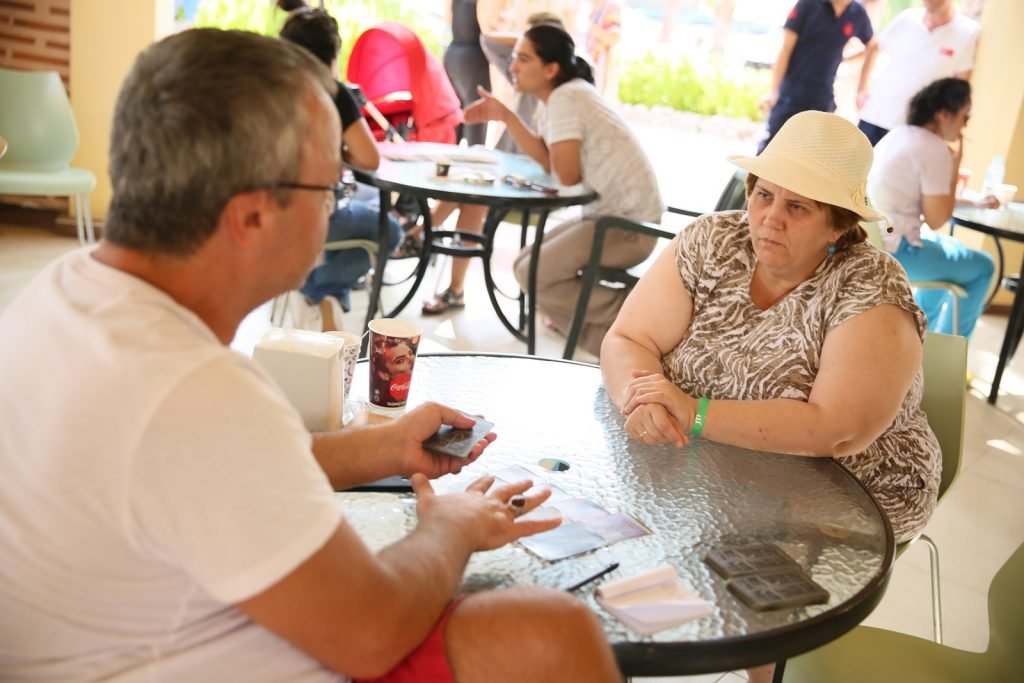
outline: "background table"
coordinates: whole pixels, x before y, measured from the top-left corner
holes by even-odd
[[[436,481],[438,491],[516,463],[572,495],[588,498],[610,511],[623,511],[653,530],[653,535],[625,541],[558,562],[541,561],[517,544],[474,556],[465,571],[463,587],[466,591],[525,584],[563,588],[615,561],[621,565],[607,580],[632,575],[666,562],[676,567],[684,583],[715,606],[712,615],[645,638],[637,635],[597,606],[590,586],[579,594],[599,614],[625,676],[687,675],[729,670],[786,658],[815,648],[846,632],[864,619],[882,598],[893,556],[893,536],[887,520],[860,484],[833,460],[753,452],[698,440],[681,450],[667,445],[646,446],[628,438],[623,429],[624,419],[606,397],[597,366],[529,357],[485,355],[440,355],[418,357],[413,373],[410,406],[426,400],[440,401],[494,421],[498,437],[481,459],[459,474]],[[827,604],[759,613],[745,606],[727,590],[726,582],[702,561],[708,551],[721,543],[771,542],[780,546],[832,595]],[[338,493],[347,517],[375,549],[395,541],[415,525],[415,507],[411,494]],[[538,459],[556,457],[569,462],[570,470],[556,474],[537,467]],[[365,399],[368,380],[366,362],[359,364],[352,393]]]
[[[589,203],[598,196],[586,186],[560,187],[555,195],[525,188],[516,188],[501,181],[507,175],[516,175],[543,186],[556,187],[556,181],[544,172],[538,164],[526,156],[485,149],[478,150],[434,143],[382,143],[380,147],[382,159],[377,171],[352,170],[359,181],[381,188],[381,248],[378,254],[377,272],[383,274],[387,259],[387,214],[391,209],[391,192],[414,196],[422,200],[424,227],[424,249],[417,267],[414,281],[408,293],[394,309],[385,313],[390,317],[398,315],[412,299],[424,277],[431,253],[439,250],[438,236],[454,237],[480,245],[464,251],[483,258],[486,287],[493,308],[505,327],[527,345],[527,352],[531,354],[535,351],[536,269],[548,213],[554,209]],[[523,211],[522,222],[524,233],[532,212],[538,213],[526,299],[527,311],[520,306],[520,322],[514,325],[501,309],[490,265],[494,232],[510,210]],[[425,202],[427,198],[489,206],[482,238],[472,233],[434,232]],[[468,153],[484,155],[498,161],[492,164],[453,163],[448,179],[436,176],[436,162],[430,158],[457,158]],[[475,184],[458,180],[456,176],[468,171],[495,175],[495,183]],[[374,278],[366,322],[375,316],[383,276]],[[397,155],[414,156],[414,160],[395,161],[388,157]],[[462,249],[457,248],[446,253],[459,253]]]
[[[955,208],[951,221],[952,226],[959,226],[992,236],[997,250],[997,287],[1002,286],[1004,271],[1004,255],[1000,240],[1005,239],[1018,242],[1024,242],[1024,203],[1012,203],[1002,209],[984,209],[965,207]],[[1014,354],[1024,326],[1024,298],[1022,298],[1022,287],[1018,285],[1014,298],[988,400],[989,404],[995,404],[998,397],[998,391],[1005,367]],[[1020,270],[1024,274],[1024,262]]]

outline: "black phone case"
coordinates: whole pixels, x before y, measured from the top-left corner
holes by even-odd
[[[735,577],[783,569],[799,569],[799,565],[777,545],[766,543],[739,545],[721,545],[708,552],[704,559],[716,572],[727,579]]]
[[[781,570],[737,577],[729,581],[728,588],[746,604],[757,611],[763,611],[815,604],[826,603],[830,596],[828,592],[808,577],[800,568]]]

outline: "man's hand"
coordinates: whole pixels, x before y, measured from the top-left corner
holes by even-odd
[[[496,486],[488,493],[495,481],[493,476],[485,476],[472,483],[465,492],[438,496],[434,492],[427,478],[422,473],[412,476],[412,486],[417,498],[417,513],[420,523],[441,524],[452,533],[463,533],[473,551],[491,550],[526,536],[555,528],[562,522],[560,517],[532,520],[517,520],[517,516],[536,508],[551,495],[551,490],[545,488],[525,498],[525,503],[515,513],[509,503],[511,498],[522,494],[533,486],[530,480]]]
[[[778,95],[778,91],[773,91],[762,97],[759,103],[759,108],[761,112],[767,114],[775,105],[777,103]]]
[[[472,427],[475,420],[458,411],[436,403],[424,403],[384,427],[390,431],[391,444],[399,465],[399,473],[405,476],[421,472],[432,479],[450,473],[457,473],[464,466],[476,460],[487,446],[497,437],[493,432],[488,434],[474,446],[469,457],[464,459],[438,455],[425,451],[422,446],[424,441],[434,434],[442,425],[450,425],[459,429],[467,429]]]
[[[511,113],[507,106],[482,87],[478,85],[477,89],[480,99],[467,106],[464,110],[464,122],[468,124],[476,124],[491,121],[507,122],[507,116]]]

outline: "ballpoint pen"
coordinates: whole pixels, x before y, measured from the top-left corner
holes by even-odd
[[[616,562],[609,565],[595,574],[581,580],[565,589],[568,592],[573,592],[594,581],[606,575],[615,570],[619,567],[619,563]]]

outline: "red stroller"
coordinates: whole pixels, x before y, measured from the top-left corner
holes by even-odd
[[[440,61],[425,49],[417,35],[404,25],[394,22],[385,22],[364,31],[354,43],[347,69],[347,81],[360,87],[368,103],[363,109],[378,141],[396,133],[406,140],[456,143],[456,128],[462,121],[461,104]]]

